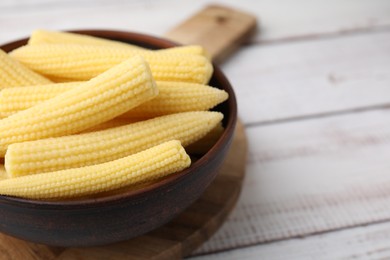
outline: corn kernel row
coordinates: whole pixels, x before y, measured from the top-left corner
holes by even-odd
[[[111,46],[88,45],[72,44],[41,44],[37,45],[27,45],[14,50],[9,54],[14,58],[29,68],[43,75],[50,77],[57,77],[65,79],[77,80],[88,80],[100,74],[123,61],[137,55],[142,55],[149,64],[155,80],[166,81],[180,81],[204,84],[208,82],[211,76],[213,69],[210,61],[206,58],[200,55],[147,51],[142,51],[131,49],[118,48]]]
[[[40,30],[36,30],[32,32],[32,33],[28,42],[29,45],[50,44],[74,44],[89,45],[112,46],[118,48],[124,48],[136,50],[141,51],[141,50],[148,51],[147,49],[131,44],[122,42],[105,39],[91,36],[87,35],[83,35],[75,33]],[[182,46],[159,50],[157,52],[183,53],[188,54],[198,54],[210,59],[209,55],[204,48],[198,45],[189,45],[187,46]]]
[[[145,119],[168,114],[190,111],[203,111],[211,109],[228,98],[228,94],[224,91],[219,89],[204,85],[192,83],[156,81],[159,92],[158,96],[153,99],[138,106],[122,115],[120,117],[129,118]],[[83,83],[78,82],[76,83],[71,83],[51,84],[28,87],[18,87],[5,89],[0,92],[0,116],[6,117],[15,113],[33,106],[67,91]]]
[[[18,86],[34,85],[45,84],[51,83],[51,81],[44,77],[34,72],[9,56],[9,55],[0,49],[0,89]]]
[[[117,159],[143,150],[166,141],[175,139],[181,141],[184,147],[195,142],[203,137],[209,132],[222,120],[223,116],[220,112],[199,111],[197,112],[187,112],[164,116],[148,120],[100,131],[92,132],[76,135],[65,136],[54,138],[44,139],[28,142],[17,143],[10,145],[5,156],[5,166],[8,173],[13,177],[39,173],[86,166],[105,162]]]
[[[5,154],[6,149],[10,144],[50,137],[67,135],[79,132],[101,123],[109,120],[154,97],[158,94],[158,90],[152,77],[148,66],[142,57],[138,56],[117,65],[93,79],[42,103],[8,117],[0,120],[0,156]]]
[[[110,191],[153,180],[158,179],[172,173],[180,171],[186,168],[190,165],[190,159],[181,145],[179,141],[170,141],[135,154],[112,161],[100,164],[85,167],[69,169],[60,171],[32,175],[15,178],[7,179],[0,181],[0,194],[4,195],[19,196],[24,198],[54,200],[80,197],[97,193]]]

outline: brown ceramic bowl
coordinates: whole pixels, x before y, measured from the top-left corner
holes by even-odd
[[[236,99],[230,84],[218,67],[214,66],[215,70],[210,84],[228,92],[229,99],[214,109],[223,113],[225,131],[215,145],[204,155],[187,169],[178,174],[173,175],[155,184],[139,190],[95,199],[89,199],[61,202],[31,200],[5,196],[0,196],[0,231],[19,238],[34,242],[57,246],[91,246],[108,244],[129,239],[143,234],[165,224],[185,209],[198,198],[213,180],[227,153],[233,136],[237,115]],[[154,49],[166,48],[177,45],[167,40],[135,33],[114,31],[90,30],[74,31],[74,32],[126,42]],[[10,51],[26,43],[28,39],[23,39],[0,46],[4,51]]]

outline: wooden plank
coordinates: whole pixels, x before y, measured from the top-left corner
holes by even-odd
[[[389,243],[390,237],[390,222],[378,224],[368,226],[364,226],[315,236],[272,243],[245,248],[204,256],[193,257],[188,259],[195,260],[234,260],[239,259],[256,260],[261,259],[274,260],[297,259],[305,260],[320,259],[390,259],[390,247]]]
[[[181,249],[180,244],[175,241],[170,241],[167,239],[162,239],[152,236],[145,235],[138,238],[137,239],[100,247],[80,248],[70,248],[65,250],[64,252],[54,259],[61,260],[70,260],[74,259],[85,260],[94,260],[98,259],[105,260],[130,259],[128,260],[149,259],[161,260],[164,259],[181,259]]]
[[[342,228],[382,221],[390,220],[390,161],[388,157],[390,149],[390,110],[384,110],[297,122],[263,127],[252,127],[247,129],[250,151],[246,177],[241,197],[237,206],[220,230],[207,242],[196,253],[207,253],[234,248],[319,233]]]
[[[24,1],[14,1],[0,1],[0,43],[28,35],[35,28],[60,29],[106,28],[122,30],[131,30],[150,34],[159,35],[168,30],[208,4],[216,2],[211,0],[185,1],[166,0],[146,1],[137,0],[129,1],[116,0],[108,1],[101,0],[97,1],[87,0],[68,0],[48,1],[44,0]],[[271,0],[258,1],[246,0],[239,1],[233,0],[221,0],[217,3],[239,8],[255,14],[262,20],[262,32],[256,41],[268,42],[283,41],[321,37],[321,35],[334,35],[350,32],[371,30],[377,28],[387,28],[390,24],[390,2],[386,0],[330,0],[326,1],[298,0],[292,2],[288,0],[279,0],[277,4]]]
[[[223,68],[235,89],[238,98],[239,112],[245,124],[252,124],[311,116],[374,106],[390,104],[390,75],[387,70],[390,66],[390,32],[382,32],[369,35],[360,35],[316,41],[301,42],[292,44],[281,45],[251,46],[242,49],[224,64]]]
[[[18,259],[31,260],[50,259],[54,259],[55,255],[59,252],[57,248],[48,248],[47,246],[26,242],[0,233],[0,255],[1,259]]]

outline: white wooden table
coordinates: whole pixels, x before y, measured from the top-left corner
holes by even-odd
[[[390,0],[295,0],[262,1],[240,0],[220,0],[221,3],[255,13],[261,20],[261,33],[224,64],[223,68],[235,88],[238,99],[240,116],[245,124],[250,144],[250,155],[247,164],[247,176],[241,197],[237,206],[221,229],[193,255],[196,259],[390,259],[390,109]],[[37,28],[56,29],[104,28],[135,31],[159,36],[210,2],[206,0],[190,1],[157,0],[153,1],[93,0],[0,0],[0,44],[25,36]]]

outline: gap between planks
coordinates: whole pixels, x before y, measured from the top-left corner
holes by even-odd
[[[193,260],[214,259],[237,259],[238,257],[248,259],[315,259],[389,259],[390,255],[390,248],[388,243],[390,236],[390,222],[363,226],[314,236],[309,239],[299,238],[256,246],[249,247],[212,254],[205,256],[196,256],[189,259]]]
[[[387,223],[390,219],[389,202],[390,178],[387,172],[390,166],[386,153],[390,147],[390,125],[387,119],[390,112],[386,111],[369,111],[359,114],[328,118],[316,121],[307,121],[297,124],[252,128],[248,132],[248,137],[251,141],[246,185],[236,209],[219,232],[196,253],[204,254],[236,248],[310,236],[378,223]]]
[[[254,127],[259,127],[273,125],[281,124],[290,123],[309,120],[314,120],[318,119],[338,116],[342,116],[350,114],[354,114],[359,113],[380,110],[388,110],[390,107],[390,101],[389,103],[374,105],[365,107],[361,107],[355,108],[329,112],[306,115],[299,116],[286,118],[282,118],[274,120],[256,122],[252,122],[244,124],[245,128]]]
[[[214,2],[209,0],[189,1],[157,0],[153,1],[141,1],[137,0],[125,2],[120,0],[106,1],[101,0],[97,1],[85,0],[80,1],[58,0],[55,4],[41,0],[19,1],[15,4],[11,1],[4,1],[0,3],[1,23],[4,23],[4,29],[0,34],[0,42],[3,34],[4,41],[10,41],[9,35],[17,37],[27,35],[32,29],[44,27],[48,29],[55,29],[62,28],[66,29],[89,28],[113,28],[140,31],[144,33],[160,34],[206,5]],[[277,6],[272,0],[258,1],[244,0],[240,1],[232,0],[219,0],[220,4],[250,12],[259,17],[261,21],[262,33],[256,38],[268,41],[281,41],[297,37],[302,38],[315,34],[328,34],[334,32],[342,32],[360,30],[390,25],[390,21],[387,12],[390,6],[387,0],[372,1],[368,0],[345,1],[336,0],[322,1],[298,0],[293,3],[287,0],[281,0]],[[66,17],[71,15],[71,20],[63,21],[57,17]],[[145,19],[145,15],[153,17],[155,19]],[[102,15],[108,19],[101,20]],[[90,11],[87,15],[86,20],[86,11]]]
[[[297,118],[350,111],[376,108],[390,103],[388,95],[388,86],[390,75],[385,69],[389,63],[390,31],[377,33],[370,35],[354,35],[350,37],[342,37],[314,42],[304,42],[282,45],[264,46],[258,45],[251,47],[244,48],[222,66],[234,86],[242,119],[245,125]]]
[[[299,235],[288,237],[270,240],[262,242],[255,243],[251,243],[239,246],[220,249],[210,252],[206,252],[194,253],[191,257],[205,256],[209,256],[220,253],[225,252],[231,252],[235,250],[244,249],[264,245],[268,245],[277,244],[277,243],[290,241],[298,239],[305,239],[310,238],[317,237],[321,235],[336,233],[342,231],[352,230],[357,228],[366,227],[383,224],[390,224],[390,218],[387,219],[375,221],[368,223],[357,224],[333,229],[326,230],[310,233],[303,235]]]
[[[284,44],[288,44],[297,42],[314,41],[331,39],[343,37],[349,37],[357,35],[373,34],[386,32],[390,32],[390,25],[378,25],[378,26],[344,29],[328,32],[317,33],[305,34],[283,38],[271,39],[265,39],[257,38],[253,40],[250,40],[244,43],[246,45],[269,45]]]

